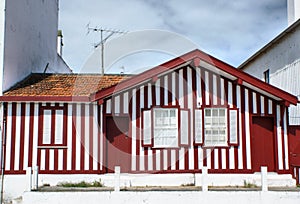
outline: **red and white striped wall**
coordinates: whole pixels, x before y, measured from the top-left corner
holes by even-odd
[[[223,172],[242,173],[253,172],[252,168],[251,151],[251,128],[252,116],[266,116],[273,117],[276,122],[274,134],[276,143],[274,148],[276,148],[275,161],[277,172],[289,170],[287,127],[287,109],[277,101],[273,99],[266,93],[262,94],[255,88],[251,89],[241,85],[230,79],[230,76],[221,76],[207,69],[200,67],[195,68],[185,67],[158,77],[156,81],[148,81],[121,93],[117,93],[105,101],[104,111],[105,115],[123,115],[129,114],[131,119],[131,134],[132,140],[131,171],[136,173],[141,172],[196,172],[201,170],[203,166],[207,166],[211,172],[221,173]],[[142,129],[141,110],[152,106],[175,105],[178,103],[182,109],[190,109],[190,141],[192,141],[188,147],[181,147],[178,149],[157,149],[149,147],[143,147],[141,139]],[[193,145],[194,137],[194,112],[193,110],[202,106],[228,106],[231,108],[236,107],[239,111],[239,145],[226,147],[205,148]]]
[[[5,172],[9,174],[25,174],[27,167],[39,166],[41,173],[98,173],[102,171],[102,166],[101,162],[103,158],[101,134],[99,130],[98,119],[102,115],[99,108],[95,103],[91,104],[81,103],[30,103],[6,103],[6,138],[5,161]],[[45,134],[55,139],[44,138]],[[49,130],[49,134],[42,133]]]

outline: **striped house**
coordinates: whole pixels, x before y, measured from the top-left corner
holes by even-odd
[[[291,173],[289,158],[288,123],[288,106],[297,104],[297,98],[275,87],[265,83],[199,50],[195,50],[135,76],[72,74],[32,74],[7,92],[0,98],[4,103],[4,122],[6,142],[5,153],[5,174],[25,174],[26,167],[39,166],[41,174],[103,174],[113,172],[114,166],[121,166],[121,172],[136,174],[141,173],[201,173],[202,167],[207,166],[210,173],[252,173],[260,171],[260,166],[267,166],[269,172],[276,172],[280,174]]]

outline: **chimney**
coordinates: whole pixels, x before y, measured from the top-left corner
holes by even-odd
[[[300,18],[300,0],[287,0],[287,6],[288,22],[288,26],[289,26],[295,22]]]
[[[63,39],[62,30],[58,30],[57,35],[57,52],[61,57],[62,55],[62,51],[63,43]]]

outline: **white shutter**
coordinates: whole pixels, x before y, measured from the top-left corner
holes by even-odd
[[[51,115],[52,111],[50,110],[44,110],[43,113],[43,118],[44,116],[43,121],[43,144],[50,144],[51,142],[51,119],[52,113]]]
[[[230,129],[229,138],[230,144],[237,144],[238,142],[238,110],[229,110],[230,122],[229,120],[230,124]]]
[[[151,135],[151,123],[152,125],[151,116],[151,110],[144,110],[143,113],[143,131],[142,129],[143,133],[143,143],[145,146],[150,145],[152,144]]]
[[[55,144],[63,144],[63,110],[56,110],[55,121]]]
[[[200,109],[196,109],[195,112],[195,128],[194,126],[195,130],[195,143],[197,144],[201,144],[203,143],[202,132],[202,110]]]
[[[180,133],[181,141],[181,145],[189,145],[189,138],[188,140],[189,136],[189,114],[188,110],[181,110],[180,113],[181,113],[180,124]]]

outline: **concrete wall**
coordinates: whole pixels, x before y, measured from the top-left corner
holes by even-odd
[[[43,72],[48,62],[49,66],[46,72],[70,72],[70,70],[62,60],[58,57],[57,50],[58,9],[58,0],[41,0],[37,1],[21,0],[6,0],[5,11],[1,10],[0,13],[5,12],[4,63],[3,90],[6,90],[32,72]]]
[[[228,204],[237,203],[250,204],[254,203],[259,204],[272,203],[281,204],[295,203],[299,202],[300,196],[300,192],[257,192],[253,191],[241,192],[236,191],[228,192],[229,191],[213,192],[185,191],[186,192],[179,191],[177,192],[160,191],[156,192],[58,192],[33,192],[25,193],[23,197],[23,204],[36,204],[69,203],[76,204],[87,203],[92,204],[101,203],[112,204],[116,203],[129,204],[139,204],[143,203],[152,204],[161,204],[170,203],[175,204],[180,203],[199,204],[197,203],[206,204],[217,203]]]

